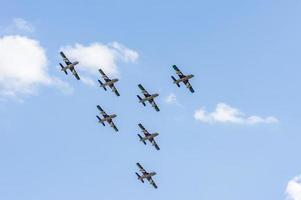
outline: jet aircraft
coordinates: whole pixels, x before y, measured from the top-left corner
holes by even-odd
[[[154,100],[155,98],[159,96],[160,95],[156,93],[151,95],[151,93],[150,95],[140,83],[138,86],[139,87],[141,91],[144,96],[144,98],[141,98],[138,94],[137,96],[139,100],[139,102],[143,104],[145,106],[146,106],[145,102],[148,101],[157,112],[160,111],[160,110]]]
[[[144,143],[146,146],[146,141],[148,140],[157,150],[161,150],[160,149],[155,140],[155,136],[156,137],[160,134],[156,133],[152,133],[152,134],[147,131],[141,123],[138,124],[138,125],[142,131],[144,135],[144,137],[143,137],[139,134],[137,134],[140,139],[140,141]]]
[[[104,73],[102,69],[99,69],[99,71],[102,76],[102,77],[105,81],[105,83],[102,83],[99,79],[98,81],[100,85],[101,88],[102,86],[105,91],[107,90],[106,87],[106,86],[110,87],[113,92],[118,96],[120,96],[120,95],[114,84],[114,83],[118,82],[118,79],[112,79],[108,78],[108,76]]]
[[[97,114],[96,116],[99,121],[99,123],[101,123],[104,127],[105,125],[104,121],[105,122],[107,122],[117,133],[118,131],[118,130],[113,121],[113,117],[114,118],[118,116],[116,114],[108,115],[98,104],[97,107],[103,117],[102,120]]]
[[[138,176],[138,180],[139,180],[143,183],[144,183],[144,179],[146,179],[153,187],[157,189],[158,188],[156,184],[152,178],[152,177],[156,175],[156,172],[150,172],[150,173],[145,170],[141,165],[140,163],[136,163],[136,165],[137,165],[139,169],[142,174],[143,175],[139,175],[136,171],[137,178]]]
[[[66,75],[68,75],[67,70],[69,69],[76,78],[78,80],[80,80],[80,78],[78,74],[75,69],[75,66],[80,63],[77,61],[73,62],[73,63],[69,61],[69,60],[63,52],[61,50],[60,55],[62,56],[64,63],[65,61],[66,66],[64,66],[60,63],[59,63],[61,67],[61,70],[65,72]]]
[[[179,69],[176,65],[173,65],[173,69],[177,72],[176,73],[179,77],[178,81],[174,76],[171,76],[171,78],[172,78],[174,82],[173,83],[177,85],[179,88],[180,86],[179,82],[183,82],[190,91],[192,93],[194,93],[195,92],[190,83],[189,84],[189,79],[193,78],[195,76],[191,74],[189,75],[184,75]]]

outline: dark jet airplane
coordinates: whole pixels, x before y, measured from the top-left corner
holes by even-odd
[[[118,96],[120,96],[119,92],[118,91],[114,85],[114,83],[115,83],[119,80],[117,79],[112,79],[108,78],[108,77],[100,68],[99,71],[102,76],[102,77],[105,81],[105,83],[102,83],[99,79],[98,81],[100,85],[100,87],[103,87],[106,92],[106,89],[107,91],[106,86],[110,87],[113,92]]]
[[[139,102],[143,104],[145,106],[146,106],[145,102],[148,101],[157,112],[160,111],[157,105],[154,100],[155,98],[159,96],[160,95],[156,93],[151,95],[147,92],[141,84],[139,84],[138,87],[139,87],[141,91],[144,96],[143,100],[138,94],[137,96],[139,100]]]
[[[138,176],[138,180],[139,180],[143,183],[144,183],[144,179],[146,179],[153,187],[157,189],[158,188],[154,181],[153,182],[152,176],[155,176],[156,174],[156,172],[151,172],[149,173],[145,170],[144,169],[139,163],[136,163],[139,169],[142,174],[143,175],[139,175],[136,171],[136,175]]]
[[[155,136],[156,137],[160,134],[156,133],[152,133],[152,134],[147,131],[141,123],[138,124],[138,125],[144,134],[144,137],[143,137],[139,134],[137,134],[140,139],[140,141],[144,143],[146,146],[146,141],[148,140],[157,150],[161,150],[160,149],[155,140]]]
[[[65,72],[66,76],[68,74],[67,71],[68,68],[76,78],[78,80],[80,80],[80,78],[75,69],[75,65],[80,64],[78,63],[80,62],[76,61],[72,63],[69,60],[62,51],[61,53],[60,51],[60,55],[62,56],[64,63],[65,61],[66,66],[64,66],[60,63],[59,63],[61,67],[61,70]]]
[[[101,123],[104,127],[105,125],[104,121],[105,122],[107,122],[117,133],[118,131],[118,130],[113,121],[113,117],[114,118],[118,116],[116,114],[110,115],[108,115],[98,104],[97,107],[103,117],[102,120],[97,114],[96,116],[99,121],[99,123]]]
[[[192,75],[185,75],[180,71],[176,65],[173,65],[173,67],[176,72],[176,73],[179,77],[178,81],[174,76],[171,76],[171,78],[172,78],[174,82],[173,83],[177,85],[179,88],[180,86],[180,84],[178,83],[183,82],[186,86],[191,92],[192,93],[194,93],[194,90],[189,82],[189,79],[193,78],[195,76],[191,74]]]

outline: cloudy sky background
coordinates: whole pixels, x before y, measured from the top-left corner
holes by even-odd
[[[4,1],[0,21],[0,142],[0,198],[8,200],[23,199],[197,199],[249,200],[284,199],[301,200],[300,129],[298,125],[301,119],[299,103],[301,99],[299,94],[301,30],[299,24],[301,3],[297,1],[284,2],[270,1],[243,1],[223,1],[204,2],[154,1],[147,3],[136,1],[89,1],[84,3],[52,1],[48,3],[19,1]],[[196,75],[191,82],[197,92],[193,94],[183,87],[178,88],[171,82],[172,64],[177,64],[184,73]],[[159,92],[158,104],[162,112],[156,113],[150,106],[144,107],[137,103],[138,82],[151,92]],[[155,190],[147,184],[143,185],[138,182],[134,174],[138,160],[150,171],[155,170],[158,175],[154,178],[160,189]],[[121,79],[116,85],[122,96],[118,98],[110,91],[106,92],[97,86],[98,70],[100,66],[110,77]],[[60,50],[64,51],[69,58],[80,62],[77,69],[82,81],[77,81],[73,76],[62,73],[58,67]],[[142,123],[149,131],[160,133],[157,141],[162,150],[157,152],[150,145],[145,146],[137,140],[138,123]],[[117,113],[116,124],[120,131],[117,135],[111,128],[98,125],[95,116],[97,103],[109,113]]]

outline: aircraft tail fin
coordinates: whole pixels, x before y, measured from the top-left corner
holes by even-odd
[[[105,91],[107,90],[104,84],[99,80],[98,81],[100,85],[101,88],[102,86]]]
[[[171,77],[176,85],[179,87],[180,87],[180,86],[175,77],[173,76],[171,76]]]
[[[143,184],[144,182],[144,181],[141,176],[137,173],[136,174],[138,178],[138,180],[140,180]]]
[[[141,103],[145,106],[146,106],[145,102],[143,102],[143,100],[138,94],[137,96],[138,98]]]
[[[142,141],[146,146],[146,143],[142,136],[139,134],[137,134],[140,139],[141,143]]]
[[[96,116],[99,121],[99,123],[100,123],[104,126],[106,125],[104,123],[98,115],[96,115]]]
[[[59,63],[61,67],[61,70],[65,72],[66,75],[68,75],[67,71],[61,63]]]

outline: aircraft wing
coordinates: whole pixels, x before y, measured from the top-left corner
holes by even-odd
[[[118,91],[114,85],[113,83],[111,86],[110,86],[113,92],[118,96],[120,96],[119,92]]]
[[[118,129],[112,120],[110,123],[110,124],[113,129],[117,132],[118,132]]]
[[[184,81],[184,83],[188,89],[189,89],[191,93],[194,93],[195,92],[190,83],[188,82],[190,81]]]
[[[114,93],[118,96],[120,96],[120,95],[117,89],[113,91],[115,92]]]
[[[98,104],[97,107],[100,112],[103,116],[106,116],[107,114]]]
[[[136,163],[136,164],[142,173],[147,173],[145,169],[142,167],[140,163]]]
[[[149,180],[150,184],[156,189],[158,188],[156,184],[152,178],[150,176]]]
[[[63,59],[66,64],[67,65],[68,65],[72,64],[63,52],[61,50],[60,55],[61,55]]]
[[[180,75],[178,76],[183,76],[184,75],[176,65],[173,65],[173,67],[176,72],[176,74]]]
[[[144,95],[149,95],[149,94],[141,84],[138,85],[138,86]]]
[[[140,128],[144,133],[144,134],[147,133],[148,133],[148,132],[140,122],[138,125]]]
[[[160,150],[159,146],[158,145],[155,140],[154,138],[152,141],[152,145],[157,149],[155,150]]]
[[[149,101],[151,104],[153,108],[154,106],[154,108],[158,113],[160,110],[159,108],[153,99]]]
[[[80,80],[80,78],[78,74],[74,68],[73,68],[72,72],[74,76],[75,76],[77,80]]]
[[[109,80],[108,76],[101,70],[103,69],[99,69],[99,71],[102,76],[105,80]]]

